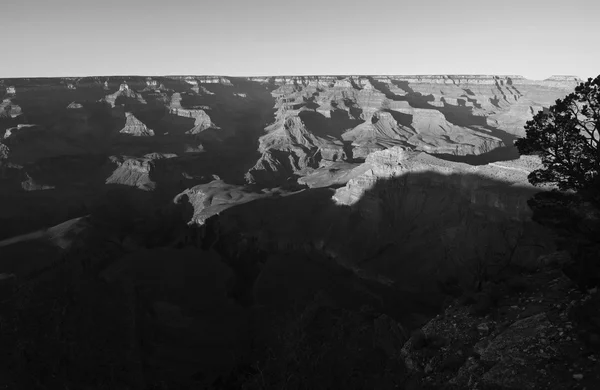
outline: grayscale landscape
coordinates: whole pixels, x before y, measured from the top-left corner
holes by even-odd
[[[360,4],[340,0],[291,2],[272,0],[168,1],[9,0],[0,10],[0,25],[5,33],[0,69],[0,390],[600,390],[600,55],[598,49],[600,3],[578,0],[567,3],[469,0],[419,2],[380,0]]]

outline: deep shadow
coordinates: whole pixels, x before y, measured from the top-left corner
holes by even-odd
[[[528,225],[529,215],[520,208],[535,190],[515,187],[475,175],[444,175],[426,172],[379,180],[351,206],[338,206],[331,200],[335,190],[324,188],[257,200],[229,208],[212,217],[200,228],[185,225],[193,210],[188,197],[184,196],[167,208],[162,208],[155,194],[123,186],[109,186],[104,200],[91,210],[92,224],[115,244],[115,252],[100,257],[107,243],[86,241],[87,250],[72,253],[65,264],[68,272],[61,279],[46,272],[45,280],[56,282],[47,285],[45,295],[35,289],[36,297],[54,297],[59,288],[68,288],[95,322],[86,323],[86,334],[93,334],[95,340],[119,340],[135,332],[136,352],[140,357],[136,366],[125,364],[123,373],[135,371],[148,382],[189,383],[203,378],[210,383],[240,361],[256,361],[275,336],[274,324],[293,308],[312,303],[318,294],[328,297],[328,310],[344,310],[353,313],[373,312],[366,325],[384,313],[399,322],[409,331],[421,325],[440,311],[444,295],[436,288],[437,282],[461,269],[453,259],[444,257],[443,231],[459,226],[452,241],[461,250],[453,255],[458,259],[470,259],[470,248],[482,250],[500,241],[494,232],[501,227],[527,227],[527,232],[537,239],[535,229]],[[60,326],[81,326],[80,307],[75,304]],[[108,283],[98,276],[108,269],[110,280],[127,277],[135,288],[129,294],[116,282]],[[78,359],[76,372],[91,372],[93,358]],[[310,337],[332,328],[332,324],[322,323],[315,329],[308,326]],[[226,360],[221,352],[210,355],[215,347],[228,353],[234,352],[241,360]],[[162,355],[174,348],[179,352],[176,366]],[[60,372],[58,378],[69,383],[81,383],[75,375]],[[36,341],[37,350],[46,351],[52,344],[47,338]],[[94,259],[89,268],[81,272],[76,266],[81,259]],[[123,351],[115,347],[106,353],[116,362]],[[100,318],[107,318],[105,306],[112,309],[111,325],[107,326]],[[209,364],[196,357],[211,355],[218,364]],[[177,321],[179,327],[169,328],[163,321]],[[36,310],[30,310],[24,318],[33,320]],[[40,368],[24,362],[30,373]],[[128,320],[127,313],[135,313],[135,324]],[[37,326],[49,326],[48,319],[41,319]],[[211,329],[210,338],[205,336],[206,329]],[[83,336],[74,332],[75,341]]]
[[[428,103],[435,100],[432,94],[426,96],[413,90],[408,85],[407,81],[391,80],[391,83],[407,92],[405,96],[399,96],[390,91],[388,87],[385,83],[380,82],[369,76],[369,80],[376,89],[384,94],[389,99],[393,101],[406,101],[412,108],[435,108]]]
[[[462,95],[462,97],[465,97],[467,101],[471,103],[475,107],[479,109],[483,108],[482,107],[480,103],[478,103],[477,99],[471,98],[466,95]]]
[[[512,146],[503,147],[497,148],[489,152],[477,155],[469,155],[463,156],[447,154],[437,154],[431,153],[431,155],[444,160],[463,163],[476,166],[485,165],[495,162],[513,160],[519,158],[519,153],[516,147]],[[513,141],[517,138],[514,136]]]
[[[350,118],[347,111],[339,109],[331,110],[331,118],[328,118],[315,111],[301,111],[298,115],[303,122],[310,133],[322,138],[329,139],[342,140],[341,136],[346,131],[355,127],[363,121]]]
[[[385,112],[388,112],[393,118],[397,123],[404,127],[412,129],[414,132],[414,128],[412,124],[413,122],[413,115],[399,112],[394,110],[385,110]]]
[[[440,98],[444,105],[444,106],[437,109],[444,114],[445,118],[451,123],[456,125],[465,127],[474,126],[482,126],[487,127],[487,118],[484,116],[479,116],[473,115],[473,108],[466,105],[464,100],[458,99],[458,105],[449,104],[444,98]],[[434,109],[436,108],[432,107],[430,108]]]
[[[459,224],[461,220],[470,220],[473,225],[469,229],[482,229],[485,225],[491,233],[496,225],[518,226],[529,223],[526,201],[537,190],[529,188],[521,188],[475,175],[441,175],[432,173],[406,175],[398,178],[379,181],[351,207],[335,205],[332,201],[333,189],[312,189],[287,197],[261,199],[225,210],[203,229],[218,229],[218,250],[229,265],[254,263],[254,271],[244,275],[260,274],[258,270],[266,255],[302,253],[307,262],[314,262],[333,269],[367,289],[376,287],[378,297],[389,302],[377,307],[402,321],[420,309],[408,302],[400,303],[403,291],[435,293],[432,274],[428,267],[441,277],[452,268],[451,264],[443,264],[443,247],[428,244],[446,229]],[[471,237],[470,230],[465,230],[461,239],[474,240],[475,248],[481,249],[493,242],[498,242],[498,236],[487,237],[485,243]],[[501,209],[484,201],[490,197],[486,193],[501,194]],[[358,303],[350,299],[346,301],[341,293],[335,295],[348,307]],[[351,263],[363,267],[363,277],[351,270]],[[378,281],[382,278],[396,281],[395,288]],[[254,283],[244,282],[245,294],[249,294]],[[249,252],[262,254],[244,256],[246,245],[252,248]],[[457,256],[471,256],[466,249]],[[307,281],[297,281],[306,287]],[[483,203],[472,204],[473,199]],[[232,246],[234,242],[245,244]]]
[[[408,94],[416,94],[416,92],[409,86],[409,82],[408,81],[400,80],[392,80],[392,83],[403,90]]]
[[[502,89],[502,87],[504,84],[505,83],[501,80],[497,80],[499,79],[495,78],[495,84],[498,91],[499,91],[503,98],[503,100],[507,102],[508,103],[510,103],[506,95]]]

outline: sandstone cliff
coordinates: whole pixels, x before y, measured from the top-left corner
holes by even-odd
[[[138,119],[131,113],[127,112],[125,115],[125,125],[119,132],[122,134],[126,134],[138,137],[141,136],[143,137],[148,136],[154,136],[154,131],[147,128],[147,126]]]

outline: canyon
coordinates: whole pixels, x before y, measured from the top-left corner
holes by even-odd
[[[41,294],[59,294],[53,281],[60,279],[73,295],[72,321],[90,305],[98,309],[85,315],[89,325],[112,314],[118,318],[108,326],[118,337],[106,341],[110,348],[126,351],[111,365],[133,389],[166,380],[181,389],[213,384],[242,361],[250,365],[252,347],[274,342],[270,333],[278,315],[299,303],[319,298],[320,306],[352,311],[368,306],[390,318],[411,330],[421,326],[439,312],[445,296],[439,285],[452,278],[469,281],[481,266],[502,271],[509,262],[532,271],[540,267],[540,257],[556,251],[551,233],[532,221],[527,201],[538,192],[550,189],[531,186],[526,177],[541,164],[536,156],[520,156],[512,142],[524,135],[524,123],[570,92],[582,81],[570,75],[535,81],[512,75],[347,76],[247,77],[206,76],[39,78],[0,80],[0,90],[5,90],[0,107],[0,271],[0,287],[19,281]],[[86,340],[93,350],[109,334],[95,328]],[[99,355],[80,347],[81,359],[108,362],[112,355]],[[86,365],[85,375],[101,375]]]

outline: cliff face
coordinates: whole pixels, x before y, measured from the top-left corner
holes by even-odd
[[[311,170],[341,159],[346,161],[363,160],[372,152],[398,145],[440,156],[480,156],[491,161],[487,156],[493,151],[515,158],[515,151],[511,144],[516,137],[523,135],[523,125],[537,112],[574,88],[579,80],[572,77],[555,77],[541,81],[531,81],[518,76],[359,76],[341,77],[297,76],[272,78],[267,80],[276,87],[271,93],[277,101],[275,122],[264,130],[268,133],[259,140],[262,157],[249,175],[255,182],[274,180],[264,172],[285,170],[302,176]]]
[[[351,206],[357,203],[382,180],[398,178],[406,175],[424,173],[432,173],[436,176],[445,176],[444,180],[433,179],[427,182],[422,181],[414,184],[426,187],[433,191],[435,187],[441,186],[440,191],[457,191],[466,197],[476,206],[500,209],[503,215],[516,220],[524,221],[530,218],[530,212],[527,206],[528,193],[537,189],[528,183],[527,177],[530,172],[541,165],[539,159],[529,156],[522,156],[519,160],[495,163],[481,166],[474,166],[441,160],[424,153],[418,153],[399,146],[382,151],[373,153],[368,156],[365,163],[353,169],[349,175],[352,177],[345,186],[338,189],[333,197],[336,204]],[[517,192],[511,193],[510,188],[519,187],[528,190],[516,197]],[[370,193],[369,196],[378,197],[377,193]],[[493,181],[498,183],[492,185],[488,183]],[[501,189],[504,182],[506,189]],[[406,185],[411,186],[410,180]],[[383,186],[382,191],[387,190]]]

